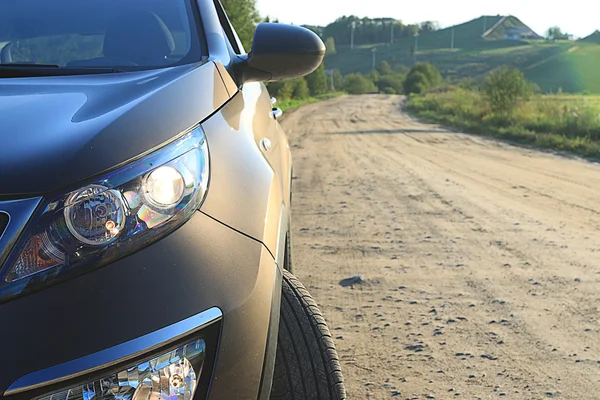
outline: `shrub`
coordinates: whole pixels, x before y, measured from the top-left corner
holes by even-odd
[[[386,93],[391,94],[401,94],[403,91],[403,85],[404,81],[402,75],[387,75],[382,77],[377,81],[377,85],[380,91]]]
[[[527,99],[531,96],[532,90],[531,86],[526,79],[523,73],[517,69],[512,67],[503,67],[490,73],[487,77],[484,84],[484,90],[492,111],[504,114],[510,114],[520,102]]]
[[[429,89],[437,86],[442,83],[442,78],[436,67],[429,63],[425,62],[420,62],[415,64],[408,74],[404,83],[404,93],[409,94],[414,93],[418,94],[423,93]]]
[[[393,72],[391,67],[387,61],[383,60],[380,64],[378,70],[381,75],[388,75],[392,73]]]
[[[343,87],[344,82],[344,78],[339,69],[335,69],[333,73],[333,78],[334,86],[335,90],[341,90]]]
[[[407,66],[403,64],[397,64],[394,68],[394,72],[401,75],[407,75],[410,70],[411,69]]]
[[[296,99],[304,99],[310,97],[310,93],[308,85],[305,79],[304,78],[301,78],[293,80],[294,85],[293,86],[293,90],[292,97]]]
[[[294,89],[294,85],[293,81],[287,80],[289,81],[284,81],[272,82],[268,84],[268,89],[271,95],[275,97],[279,100],[283,101],[291,99]]]
[[[366,76],[366,78],[370,80],[371,82],[375,83],[381,78],[381,74],[376,70],[372,70]]]
[[[403,86],[405,94],[421,94],[425,92],[429,87],[429,83],[427,77],[423,73],[419,72],[415,72],[411,71],[404,82]]]
[[[441,75],[436,67],[428,62],[416,62],[410,72],[420,72],[427,77],[427,81],[429,82],[430,87],[434,87],[440,85],[442,81]]]
[[[324,68],[322,63],[315,71],[305,77],[311,96],[317,96],[326,93],[329,89],[329,80]]]
[[[366,78],[360,74],[356,73],[347,75],[344,80],[344,89],[347,93],[352,94],[360,94],[378,91],[374,83]]]

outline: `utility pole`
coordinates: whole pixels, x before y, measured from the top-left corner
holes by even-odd
[[[419,34],[418,32],[414,34],[414,63],[418,62],[417,61],[418,42],[418,40]]]
[[[372,70],[375,70],[376,68],[376,55],[377,49],[378,48],[374,47],[372,49]]]
[[[355,31],[356,23],[355,21],[352,21],[351,28],[351,50],[354,50],[354,35]]]
[[[455,37],[455,31],[454,26],[452,26],[451,31],[451,44],[450,48],[453,49],[454,49]]]

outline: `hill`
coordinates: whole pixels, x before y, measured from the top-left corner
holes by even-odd
[[[527,78],[537,83],[543,91],[557,91],[559,88],[568,93],[579,93],[583,92],[596,93],[600,93],[600,80],[597,73],[600,60],[600,47],[594,42],[579,41],[571,45],[568,50],[563,52],[524,71]]]
[[[544,40],[515,16],[483,16],[462,24],[421,35],[416,38],[405,38],[393,44],[387,43],[359,46],[352,50],[347,46],[337,46],[337,54],[326,55],[325,62],[326,68],[338,68],[344,74],[355,72],[368,73],[373,67],[373,48],[375,48],[375,66],[384,59],[393,66],[400,64],[410,66],[414,62],[413,47],[417,47],[416,60],[421,61],[429,61],[438,67],[444,76],[452,80],[467,78],[479,78],[495,68],[505,65],[510,65],[523,70],[528,78],[539,85],[543,90],[555,92],[560,88],[566,92],[579,92],[587,90],[593,93],[600,93],[600,82],[593,66],[600,64],[600,51],[586,42],[593,42],[600,39],[600,33],[596,33],[581,41],[564,41],[548,42]]]
[[[600,31],[596,30],[595,32],[588,36],[580,40],[580,42],[584,42],[600,44]]]

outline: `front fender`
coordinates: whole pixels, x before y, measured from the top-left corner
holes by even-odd
[[[287,229],[289,219],[284,205],[287,201],[283,198],[281,184],[276,173],[267,161],[256,144],[253,119],[258,117],[256,111],[256,104],[247,104],[242,93],[238,92],[224,107],[202,124],[206,136],[209,149],[211,170],[209,189],[201,211],[213,218],[250,237],[263,243],[279,263],[283,259],[281,239],[282,229]]]

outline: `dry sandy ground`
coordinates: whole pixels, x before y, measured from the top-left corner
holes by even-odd
[[[563,399],[600,399],[600,165],[512,146],[492,140],[451,132],[415,121],[401,111],[401,97],[368,95],[343,97],[305,107],[287,114],[283,124],[289,134],[295,161],[293,238],[295,271],[321,305],[336,341],[350,399],[452,399],[456,398]],[[365,283],[352,287],[340,287],[339,280],[361,274]]]

